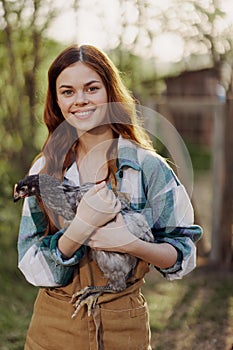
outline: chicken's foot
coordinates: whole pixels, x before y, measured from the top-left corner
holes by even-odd
[[[116,291],[112,290],[108,285],[106,286],[88,286],[84,288],[73,294],[72,298],[70,302],[71,303],[72,303],[75,309],[74,314],[73,312],[72,318],[76,317],[79,311],[82,307],[82,306],[87,305],[88,311],[88,316],[92,315],[91,314],[91,310],[95,308],[99,296],[100,296],[104,293],[116,293]]]

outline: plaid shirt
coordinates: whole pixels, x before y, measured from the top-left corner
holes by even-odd
[[[155,243],[168,243],[175,247],[178,253],[178,258],[174,266],[167,269],[157,269],[169,280],[179,279],[194,269],[196,265],[196,253],[195,242],[202,236],[202,229],[198,226],[193,224],[193,210],[188,196],[184,187],[179,181],[173,171],[162,158],[154,152],[140,148],[128,140],[119,137],[118,146],[118,170],[116,174],[120,191],[130,193],[131,208],[144,214],[153,232]],[[57,248],[57,242],[66,229],[61,229],[53,235],[49,235],[41,239],[47,226],[47,222],[35,196],[25,199],[23,208],[18,240],[19,268],[32,285],[44,287],[52,287],[66,285],[71,279],[75,267],[86,253],[86,246],[81,246],[70,259],[64,260]],[[79,174],[75,161],[65,173],[64,181],[79,186]],[[39,173],[45,163],[43,157],[36,161],[30,170],[30,174]]]

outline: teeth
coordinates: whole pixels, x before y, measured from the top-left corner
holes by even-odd
[[[89,115],[92,111],[90,109],[89,111],[79,112],[75,112],[74,114],[81,117]]]

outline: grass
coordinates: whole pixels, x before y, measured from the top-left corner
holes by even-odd
[[[24,340],[26,335],[26,331],[29,324],[32,312],[34,300],[37,292],[36,288],[33,287],[28,284],[17,268],[17,263],[16,246],[15,248],[6,244],[1,244],[0,251],[1,260],[0,269],[0,346],[0,350],[22,350],[24,346]]]
[[[143,291],[148,301],[150,312],[150,318],[153,350],[191,350],[231,350],[233,342],[233,274],[214,270],[206,267],[199,267],[184,279],[172,282],[168,282],[159,275],[157,271],[152,268],[146,278],[146,282]],[[2,245],[0,249],[1,262],[0,269],[0,350],[22,350],[27,330],[32,313],[34,300],[37,293],[37,288],[30,286],[18,270],[17,263],[16,248]]]
[[[172,282],[168,282],[158,277],[152,270],[146,279],[147,283],[143,289],[149,305],[152,336],[152,342],[153,350],[165,350],[169,349],[178,350],[210,350],[232,350],[233,342],[233,274],[229,272],[218,271],[205,267],[203,268],[199,267],[188,276],[182,280]]]

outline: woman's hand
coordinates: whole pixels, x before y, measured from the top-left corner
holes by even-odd
[[[146,242],[134,236],[128,229],[121,214],[118,214],[116,220],[110,223],[103,227],[97,229],[91,236],[88,244],[92,249],[97,250],[113,251],[123,253],[127,253],[131,255],[135,256],[155,266],[162,268],[168,268],[174,265],[177,259],[177,252],[175,248],[171,245],[167,243],[154,243]]]
[[[63,235],[59,240],[58,247],[64,256],[68,257],[72,256],[75,251],[83,244],[86,242],[96,229],[110,221],[114,218],[121,209],[121,205],[119,200],[112,191],[108,189],[105,182],[99,184],[92,187],[83,197],[78,207],[76,215],[72,222]]]
[[[104,181],[99,184],[92,187],[83,197],[77,209],[76,216],[82,221],[90,225],[94,228],[100,227],[113,219],[118,214],[121,209],[121,204],[119,200],[115,195],[112,190],[108,189]]]
[[[121,214],[118,214],[115,221],[112,221],[105,226],[98,228],[91,236],[89,240],[88,244],[92,249],[96,250],[115,251],[123,253],[127,253],[129,245],[139,239],[133,235],[128,229]]]

